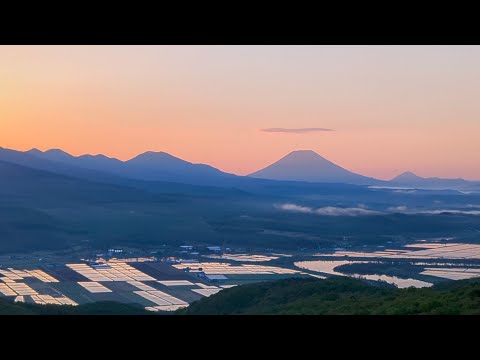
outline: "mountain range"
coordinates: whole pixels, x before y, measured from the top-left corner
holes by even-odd
[[[84,155],[76,157],[69,154],[59,149],[54,149],[43,152],[37,149],[33,149],[26,152],[38,159],[51,161],[72,167],[98,171],[136,180],[157,181],[183,182],[201,184],[213,183],[221,178],[225,178],[234,177],[235,175],[225,173],[211,166],[203,164],[194,164],[183,160],[164,152],[145,152],[129,160],[124,162],[114,158],[110,158],[103,155]]]
[[[384,234],[412,234],[416,236],[437,236],[463,231],[462,236],[478,236],[477,231],[479,218],[471,215],[470,204],[480,204],[480,194],[465,195],[453,190],[404,192],[393,189],[371,189],[370,179],[341,168],[313,153],[297,152],[289,157],[306,168],[315,167],[316,176],[313,180],[330,182],[299,181],[304,177],[281,179],[281,173],[275,180],[228,174],[207,165],[193,164],[164,153],[147,152],[125,162],[100,155],[72,156],[60,150],[22,152],[0,148],[0,240],[0,253],[67,248],[74,246],[104,248],[119,244],[136,246],[177,246],[191,243],[217,245],[225,243],[245,248],[296,249],[336,245],[343,237],[337,234],[348,235],[351,243],[361,243],[367,239],[371,243],[381,244],[385,241]],[[441,212],[451,208],[466,212],[450,216],[414,214],[417,209],[430,209]],[[407,215],[394,213],[390,208],[404,209]],[[395,187],[388,182],[379,182],[377,187]],[[297,165],[295,172],[302,174],[302,166]],[[348,181],[353,183],[332,183],[332,181]],[[367,185],[357,185],[352,182],[360,182]]]
[[[145,152],[127,161],[123,161],[103,155],[91,155],[73,156],[60,149],[53,149],[45,151],[34,149],[24,152],[0,148],[0,160],[36,169],[89,180],[126,185],[129,180],[155,182],[165,182],[196,185],[235,188],[263,185],[272,185],[271,181],[311,183],[332,183],[384,187],[403,187],[425,189],[433,189],[476,190],[480,189],[480,182],[458,179],[422,178],[410,172],[404,173],[389,181],[380,180],[352,172],[328,160],[311,150],[300,150],[294,151],[272,164],[247,176],[240,176],[224,172],[207,164],[195,164],[181,159],[164,152]]]
[[[394,186],[406,186],[418,189],[437,189],[435,190],[444,189],[469,190],[474,190],[480,188],[480,181],[469,181],[461,178],[453,179],[441,178],[435,177],[431,177],[427,178],[421,177],[411,172],[405,172],[396,177],[390,181],[390,184]]]

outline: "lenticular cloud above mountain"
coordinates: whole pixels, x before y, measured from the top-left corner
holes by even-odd
[[[289,203],[285,204],[276,205],[276,207],[282,210],[300,213],[305,213],[323,216],[359,216],[378,215],[382,213],[367,209],[364,207],[347,208],[333,207],[331,206],[318,208],[316,209],[312,208]]]

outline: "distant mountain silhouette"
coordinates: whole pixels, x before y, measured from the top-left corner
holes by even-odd
[[[208,165],[194,164],[177,158],[166,153],[147,152],[125,162],[102,155],[84,155],[76,157],[66,153],[62,155],[57,151],[42,151],[35,149],[24,152],[0,148],[0,161],[16,164],[35,169],[96,182],[146,189],[150,191],[159,192],[185,191],[199,193],[207,192],[220,194],[226,190],[230,192],[234,189],[261,194],[274,194],[283,193],[300,194],[311,191],[315,188],[316,192],[328,189],[324,184],[297,182],[279,181],[253,178],[224,173]],[[357,191],[352,185],[342,184],[336,184],[335,191]],[[188,188],[191,186],[199,186],[202,188]],[[213,187],[207,191],[205,186]],[[334,191],[330,186],[328,191]],[[321,184],[321,189],[317,187]]]
[[[399,175],[390,181],[403,182],[412,182],[422,180],[423,178],[416,175],[415,173],[407,171]]]
[[[249,175],[252,177],[265,179],[297,181],[332,183],[342,183],[362,185],[372,185],[382,183],[382,181],[357,174],[343,168],[324,158],[318,154],[311,150],[298,150],[290,153],[276,162],[265,168]]]
[[[130,177],[145,180],[150,180],[175,181],[184,180],[195,181],[203,183],[210,183],[216,179],[220,180],[226,178],[235,177],[235,175],[225,173],[209,165],[201,164],[194,164],[176,157],[164,152],[154,152],[150,151],[139,155],[132,159],[125,162],[126,170]]]
[[[57,164],[63,164],[73,167],[97,171],[131,179],[151,181],[165,181],[191,184],[210,185],[222,180],[236,177],[235,175],[225,173],[209,165],[201,164],[194,164],[176,157],[164,152],[146,152],[124,162],[114,158],[110,158],[103,155],[84,155],[76,157],[58,149],[54,149],[43,152],[37,149],[33,149],[24,153],[39,159],[51,161]],[[50,167],[44,170],[52,170]]]
[[[310,150],[294,151],[273,164],[248,176],[239,176],[223,172],[209,165],[192,163],[163,152],[146,152],[126,161],[108,157],[103,154],[74,156],[60,149],[53,149],[45,151],[34,149],[24,152],[0,148],[0,160],[36,169],[97,182],[138,187],[159,187],[146,182],[170,183],[242,189],[240,190],[267,192],[274,187],[278,192],[283,186],[296,191],[311,190],[315,183],[322,184],[329,183],[359,185],[370,185],[440,190],[447,189],[480,191],[480,182],[461,179],[424,178],[407,171],[389,181],[379,180],[354,173],[335,164]]]
[[[25,153],[27,153],[41,159],[53,161],[84,168],[102,171],[107,171],[109,172],[121,170],[122,161],[114,158],[110,158],[100,154],[98,155],[89,155],[89,154],[76,157],[69,154],[59,149],[53,149],[43,152],[37,149],[31,149]]]
[[[36,149],[32,149],[32,150],[26,152],[40,157],[43,153],[43,157],[50,160],[55,161],[68,161],[68,160],[73,158],[73,156],[60,149],[51,149],[46,151],[42,153],[40,150]]]
[[[77,164],[69,164],[66,160],[68,156],[55,156],[58,152],[51,152],[47,154],[35,149],[25,152],[12,150],[0,147],[0,161],[3,161],[28,167],[34,169],[46,171],[58,174],[70,176],[85,179],[109,183],[114,181],[114,179],[118,177],[102,170],[94,170],[82,167]],[[58,160],[50,160],[54,158]]]
[[[434,177],[427,178],[421,177],[417,175],[412,172],[404,172],[391,180],[390,184],[395,186],[399,186],[412,187],[422,189],[452,189],[463,190],[480,189],[480,181],[469,181],[461,178],[453,179],[442,178]]]

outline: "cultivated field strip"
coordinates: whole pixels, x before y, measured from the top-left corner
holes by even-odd
[[[303,271],[259,264],[279,257],[258,255],[232,254],[227,256],[229,260],[241,261],[246,263],[231,264],[226,262],[177,263],[171,266],[177,269],[173,273],[189,268],[193,276],[199,277],[197,281],[190,281],[179,277],[180,273],[172,277],[169,271],[164,272],[156,270],[154,266],[150,276],[142,270],[150,273],[149,266],[140,266],[140,270],[125,261],[117,260],[71,263],[64,265],[77,275],[72,274],[61,269],[55,272],[62,281],[70,282],[78,286],[73,287],[61,284],[59,288],[52,287],[46,294],[36,292],[37,287],[31,288],[28,278],[34,278],[46,283],[55,283],[60,281],[42,270],[20,270],[8,268],[0,270],[0,295],[14,297],[17,301],[32,302],[37,304],[78,305],[76,301],[85,302],[85,297],[75,297],[86,291],[93,295],[88,301],[95,301],[95,294],[103,294],[110,293],[111,301],[121,301],[126,298],[130,300],[133,294],[140,296],[145,300],[136,299],[149,311],[172,311],[190,304],[176,296],[185,296],[191,301],[201,296],[208,296],[235,285],[220,283],[229,279],[225,275],[237,275],[247,276],[289,274],[302,274]],[[209,281],[220,282],[217,286],[202,282],[205,275]],[[69,297],[61,294],[58,289],[65,289]],[[106,299],[100,295],[97,299]],[[190,296],[185,291],[191,291]],[[169,294],[170,290],[175,295]]]
[[[33,301],[37,304],[41,304],[44,305],[48,304],[61,305],[70,305],[74,306],[78,305],[77,303],[67,297],[64,296],[60,297],[54,297],[50,295],[32,295],[31,297]]]
[[[139,281],[137,281],[131,280],[133,281],[128,281],[126,282],[132,285],[141,290],[146,291],[152,291],[156,290],[156,289]]]
[[[448,279],[453,280],[460,280],[480,277],[480,268],[458,268],[448,267],[440,268],[436,268],[426,268],[419,274],[434,276]]]
[[[115,281],[155,281],[156,279],[140,271],[125,263],[112,263],[100,268],[94,268],[85,264],[66,264],[66,266],[92,281],[102,282]]]
[[[209,275],[232,275],[237,274],[241,275],[248,274],[295,274],[300,272],[295,270],[271,266],[256,265],[252,264],[232,265],[228,263],[212,262],[202,262],[200,263],[186,263],[174,264],[173,266],[178,269],[184,270],[188,268],[193,272],[197,271],[197,272],[201,271]]]
[[[47,283],[55,283],[59,281],[50,275],[41,270],[18,270],[9,268],[6,270],[0,270],[0,274],[9,279],[14,280],[23,280],[26,278],[36,278],[41,281]]]
[[[91,281],[93,282],[78,282],[79,285],[83,287],[87,290],[92,293],[106,293],[111,292],[113,291],[109,289],[103,285],[97,282]]]
[[[182,305],[160,305],[162,306],[145,307],[146,310],[155,312],[162,311],[175,311],[186,306]]]
[[[214,259],[225,260],[229,260],[245,262],[265,262],[280,258],[277,256],[255,255],[243,254],[224,254],[222,255],[210,255],[207,257]]]
[[[317,256],[330,256],[339,257],[362,258],[387,258],[408,259],[412,258],[423,259],[421,258],[430,259],[480,259],[480,245],[474,244],[464,244],[454,243],[448,244],[426,243],[424,244],[412,244],[406,246],[407,250],[390,250],[370,252],[338,251],[332,254],[317,254]]]
[[[197,293],[203,296],[207,297],[217,293],[222,290],[221,288],[211,289],[201,288],[203,289],[192,289],[192,291]]]
[[[158,290],[151,291],[134,291],[137,295],[141,296],[157,305],[169,305],[188,306],[188,303],[184,301]]]
[[[159,283],[166,286],[191,286],[195,285],[191,282],[187,280],[164,280],[160,281],[156,281]]]

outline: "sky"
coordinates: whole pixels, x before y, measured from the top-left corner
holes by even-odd
[[[405,171],[412,171],[421,176],[480,179],[480,46],[0,46],[0,146],[19,150],[60,148],[74,155],[99,153],[125,160],[145,151],[164,151],[193,163],[206,163],[228,172],[245,175],[267,166],[293,150],[310,149],[354,172],[387,180]]]

